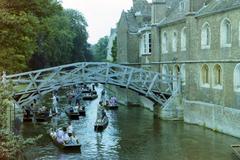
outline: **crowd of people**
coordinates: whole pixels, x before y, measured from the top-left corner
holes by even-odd
[[[75,135],[73,131],[73,128],[71,122],[69,122],[68,125],[68,127],[64,127],[60,128],[55,131],[51,130],[50,133],[51,136],[55,139],[56,139],[57,142],[61,144],[79,144],[79,142]]]
[[[30,106],[24,107],[24,116],[30,117],[34,115],[35,117],[35,113],[39,114],[50,113],[51,111],[57,113],[59,112],[59,97],[58,97],[56,92],[53,92],[52,97],[52,107],[51,109],[41,105],[37,99],[34,99]],[[63,144],[77,144],[79,143],[73,131],[73,127],[71,123],[72,122],[69,122],[67,127],[64,127],[56,129],[55,130],[51,129],[50,134],[58,143]],[[86,86],[81,87],[77,86],[74,90],[72,90],[67,94],[67,98],[68,102],[71,106],[70,108],[70,112],[77,112],[80,110],[85,110],[84,106],[80,104],[80,98],[82,93],[81,90],[83,89],[87,89]],[[102,98],[103,98],[99,103],[98,109],[97,112],[97,121],[104,121],[104,119],[108,117],[107,116],[104,107],[105,103],[107,103],[112,106],[116,105],[117,101],[116,97],[113,96],[108,100],[105,99],[106,95],[106,92],[104,88],[101,93]],[[91,91],[95,91],[95,95],[96,94],[97,94],[95,87],[93,84],[92,89],[90,88]],[[55,128],[57,128],[56,125]]]

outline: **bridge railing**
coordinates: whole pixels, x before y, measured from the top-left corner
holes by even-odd
[[[173,90],[173,82],[177,80],[177,78],[171,75],[163,75],[157,72],[147,71],[140,68],[137,68],[116,64],[100,62],[85,62],[81,63],[77,63],[71,64],[28,72],[13,75],[9,75],[5,76],[6,81],[12,81],[15,89],[15,99],[19,105],[25,105],[31,102],[35,98],[40,95],[44,95],[55,90],[57,90],[61,87],[75,85],[73,84],[88,83],[101,83],[115,85],[127,88],[135,91],[163,105],[167,101],[168,97],[178,92],[178,89]]]

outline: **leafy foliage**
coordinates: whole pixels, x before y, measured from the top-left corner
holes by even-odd
[[[7,70],[11,72],[12,72],[16,70],[20,70],[21,71],[27,68],[26,62],[30,56],[33,52],[35,47],[36,47],[34,40],[35,40],[36,34],[34,30],[34,28],[38,23],[38,19],[31,15],[29,15],[25,12],[21,11],[17,12],[18,11],[11,11],[11,10],[7,8],[3,8],[2,4],[0,4],[0,44],[1,48],[0,53],[0,58],[1,62],[0,71],[8,69]]]
[[[99,42],[98,40],[97,44],[94,45],[92,49],[94,54],[94,60],[97,61],[106,61],[107,55],[107,50],[108,40],[109,42],[108,36],[106,36],[104,37],[99,39]]]
[[[35,141],[41,137],[42,136],[40,136],[36,138],[31,138],[24,140],[21,136],[17,136],[12,133],[7,127],[7,109],[13,106],[12,105],[11,101],[12,99],[13,88],[10,84],[4,85],[1,82],[0,85],[0,159],[7,160],[19,159],[23,154],[22,153],[23,149],[28,146],[35,143]]]
[[[89,49],[89,45],[87,42],[88,34],[86,30],[87,24],[85,18],[80,12],[73,10],[64,10],[58,0],[0,0],[0,59],[1,63],[0,67],[0,71],[6,70],[9,73],[11,73],[40,68],[81,61],[91,60],[91,57]]]
[[[85,19],[81,13],[75,10],[69,9],[68,10],[64,10],[57,14],[53,16],[44,19],[42,22],[43,23],[38,38],[38,49],[32,57],[29,63],[31,68],[35,69],[52,66],[82,61],[90,60],[92,58],[86,59],[87,55],[85,54],[90,54],[88,49],[88,45],[87,41],[88,35],[86,28],[87,27],[87,23]]]
[[[36,138],[29,138],[26,140],[21,137],[22,136],[17,136],[15,135],[11,132],[4,130],[1,129],[0,132],[0,159],[6,160],[10,160],[19,159],[24,156],[23,153],[23,149],[26,147],[35,143],[36,139],[39,139],[40,137],[40,136]]]

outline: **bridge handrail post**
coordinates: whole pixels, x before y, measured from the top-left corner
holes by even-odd
[[[132,68],[129,74],[128,81],[126,87],[127,89],[129,87],[132,77],[133,72],[133,68]]]
[[[146,96],[148,96],[153,87],[155,82],[159,75],[157,74],[156,74],[153,79],[150,85],[146,94]]]

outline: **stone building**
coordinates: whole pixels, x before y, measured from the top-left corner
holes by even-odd
[[[117,43],[118,48],[117,59],[118,63],[123,63],[127,62],[132,63],[138,63],[139,61],[139,49],[138,34],[137,34],[139,29],[145,26],[150,24],[151,18],[151,5],[145,0],[133,0],[133,6],[130,10],[122,12],[120,19],[117,25],[117,38],[118,36]]]
[[[118,45],[122,47],[121,51],[128,50],[123,54],[118,56],[122,58],[119,62],[136,63],[143,67],[165,74],[175,75],[181,78],[180,107],[183,111],[183,118],[185,122],[201,125],[225,133],[235,136],[240,137],[240,127],[237,125],[240,120],[240,25],[240,0],[153,0],[151,6],[151,25],[145,26],[138,28],[137,35],[138,40],[134,39],[134,43],[129,39],[122,44],[123,41],[119,40]],[[140,49],[126,49],[126,44],[138,43]],[[130,61],[127,57],[134,54],[139,58],[134,61]],[[121,25],[118,25],[118,32],[122,30]],[[172,87],[179,87],[176,83]]]

